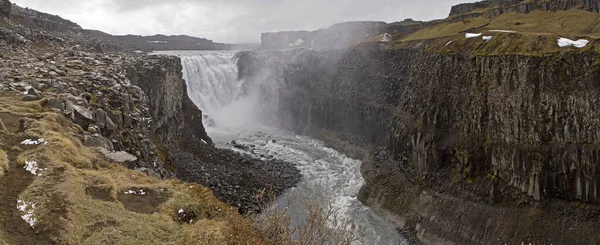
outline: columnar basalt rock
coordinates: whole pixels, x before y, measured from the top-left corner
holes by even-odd
[[[450,16],[458,16],[466,14],[478,9],[483,10],[484,15],[490,18],[494,18],[504,13],[510,13],[514,12],[519,13],[529,13],[535,11],[558,11],[576,8],[595,13],[600,13],[600,1],[596,0],[536,0],[532,1],[518,0],[489,0],[487,1],[483,1],[472,3],[466,3],[453,6],[450,13]]]
[[[476,56],[457,54],[436,54],[415,50],[392,50],[378,44],[364,44],[340,53],[307,50],[285,61],[286,87],[280,96],[282,103],[281,118],[288,118],[289,129],[318,137],[329,131],[340,136],[354,136],[352,141],[366,147],[377,148],[386,157],[373,157],[366,159],[363,169],[367,184],[361,193],[362,200],[385,213],[406,215],[410,205],[400,209],[398,205],[418,197],[419,193],[405,194],[417,185],[445,192],[450,200],[457,197],[467,202],[490,204],[490,210],[495,210],[497,202],[512,205],[537,201],[556,204],[555,198],[597,204],[600,200],[598,194],[599,134],[600,120],[597,82],[600,78],[599,54],[592,52],[556,54],[552,56],[522,56],[518,55]],[[504,210],[508,215],[505,221],[498,217],[498,227],[521,222],[508,210]],[[439,237],[455,237],[447,241],[460,243],[463,239],[440,230]],[[532,229],[534,234],[547,234],[564,228],[558,226],[547,231]],[[549,212],[547,222],[557,219],[552,209],[540,209]],[[424,213],[419,217],[427,219],[441,213]],[[442,206],[448,204],[443,198],[433,201]],[[475,233],[484,232],[466,224]],[[277,56],[272,52],[262,54],[270,57]],[[421,223],[424,228],[438,225]],[[469,242],[491,241],[483,239]]]

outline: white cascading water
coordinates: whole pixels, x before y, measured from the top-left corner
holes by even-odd
[[[224,144],[233,140],[246,145],[255,145],[258,155],[263,154],[294,163],[301,171],[303,178],[298,185],[281,198],[281,200],[291,199],[295,194],[313,199],[329,200],[335,209],[339,210],[339,217],[353,220],[358,226],[366,228],[365,244],[406,244],[406,242],[391,224],[373,214],[370,209],[358,201],[357,195],[364,182],[360,172],[360,161],[348,157],[330,148],[325,147],[323,142],[279,130],[265,125],[272,125],[278,98],[264,98],[265,94],[276,97],[279,80],[265,75],[264,81],[253,81],[254,85],[238,79],[238,71],[234,52],[184,51],[170,51],[159,53],[179,56],[182,61],[184,79],[187,81],[188,94],[193,101],[212,121],[206,123],[208,133],[219,147],[229,147]],[[290,204],[288,211],[296,217],[306,216],[302,200]]]

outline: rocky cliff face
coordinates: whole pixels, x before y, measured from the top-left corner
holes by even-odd
[[[288,87],[280,98],[283,102],[281,114],[288,118],[290,129],[320,137],[329,132],[368,148],[377,149],[373,155],[365,159],[364,174],[368,183],[361,193],[362,200],[379,209],[381,214],[392,213],[400,227],[420,227],[422,242],[430,233],[454,243],[484,243],[509,237],[508,232],[487,233],[478,228],[479,222],[467,224],[453,221],[454,217],[439,210],[425,210],[426,205],[414,204],[431,194],[419,194],[417,186],[426,186],[444,197],[431,201],[440,207],[455,208],[449,203],[458,198],[475,207],[482,203],[499,212],[498,202],[516,208],[518,203],[530,203],[529,198],[546,203],[562,203],[552,199],[598,203],[598,160],[600,136],[597,132],[600,120],[597,83],[600,69],[598,53],[571,53],[540,57],[528,57],[516,55],[482,56],[430,54],[417,50],[392,50],[381,44],[364,44],[345,52],[321,52],[306,50],[287,61],[285,78]],[[527,204],[524,209],[502,209],[507,218],[488,216],[497,223],[487,225],[499,230],[514,224],[520,224],[518,212],[543,212],[549,220],[535,216],[541,222],[556,221],[555,210]],[[512,241],[567,241],[574,236],[559,237],[549,233],[567,230],[568,224],[562,224],[551,229],[527,231],[546,239],[515,237]],[[440,228],[444,221],[477,234],[488,234],[482,237],[469,239]],[[418,217],[428,219],[437,215],[439,221],[410,223],[408,218],[413,211]],[[583,237],[586,243],[598,237]],[[597,206],[591,205],[590,210],[598,210]],[[487,217],[482,210],[481,218]]]
[[[355,22],[347,22],[334,25],[329,28],[315,31],[289,31],[273,33],[263,33],[261,36],[261,49],[280,49],[300,47],[329,48],[344,48],[354,44],[368,37],[372,37],[387,32],[391,33],[404,34],[413,32],[425,23],[408,19],[401,22],[391,23],[369,21]]]
[[[182,77],[182,68],[180,59],[173,56],[151,56],[147,59],[141,61],[128,68],[128,76],[133,84],[139,86],[150,99],[149,103],[153,123],[152,127],[152,131],[164,141],[169,141],[179,139],[185,134],[191,132],[202,141],[212,144],[212,140],[206,133],[201,121],[202,112],[189,99],[185,82]]]
[[[0,16],[7,18],[9,17],[12,9],[12,3],[8,0],[1,0],[0,3]]]
[[[600,13],[600,1],[596,0],[536,0],[532,1],[516,0],[491,0],[487,1],[484,1],[473,3],[460,4],[452,7],[450,16],[457,16],[465,14],[477,9],[484,9],[483,14],[490,18],[496,17],[504,13],[509,13],[513,12],[522,13],[529,13],[533,11],[557,11],[570,9],[572,8],[576,8],[596,13]]]

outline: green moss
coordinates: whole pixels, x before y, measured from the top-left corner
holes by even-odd
[[[174,162],[172,156],[168,151],[168,150],[165,145],[163,140],[162,140],[157,136],[152,137],[152,139],[155,146],[156,152],[158,156],[165,164],[166,169],[169,171],[173,172],[175,171],[175,167]]]
[[[95,104],[99,103],[98,102],[98,97],[96,95],[92,94],[89,96],[91,97],[91,101]]]

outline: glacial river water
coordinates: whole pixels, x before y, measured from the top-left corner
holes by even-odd
[[[408,244],[392,225],[376,215],[356,198],[364,180],[360,173],[361,161],[350,158],[330,148],[324,146],[323,142],[307,137],[264,126],[257,115],[264,116],[264,111],[277,105],[265,105],[263,100],[259,99],[255,90],[244,81],[238,81],[238,73],[234,52],[188,51],[172,51],[159,53],[179,56],[182,60],[184,78],[187,83],[189,96],[212,121],[205,123],[208,133],[219,147],[231,147],[226,144],[233,140],[241,144],[255,146],[256,155],[271,156],[294,163],[301,171],[303,178],[299,184],[279,199],[280,207],[288,206],[286,200],[291,200],[295,195],[329,202],[338,212],[339,218],[352,220],[360,227],[364,228],[366,233],[363,244],[391,244]],[[288,212],[296,218],[303,218],[306,214],[303,200],[296,199],[288,208]],[[267,85],[270,81],[261,81]]]

